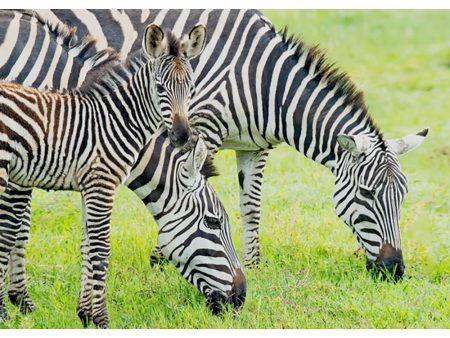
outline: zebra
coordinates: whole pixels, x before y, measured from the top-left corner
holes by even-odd
[[[173,164],[174,150],[168,146],[161,147],[147,146],[141,153],[125,184],[129,183],[156,217],[172,202],[167,196],[174,196],[175,200],[193,200],[192,205],[199,206],[204,205],[206,201],[210,201],[205,208],[191,210],[192,214],[200,213],[195,222],[190,223],[192,227],[200,227],[199,220],[213,229],[220,226],[224,237],[223,243],[227,243],[223,250],[217,250],[219,241],[214,240],[215,244],[197,248],[189,258],[190,265],[187,267],[178,257],[177,252],[168,254],[191,283],[195,284],[199,290],[205,294],[209,305],[213,313],[219,313],[222,301],[232,303],[236,309],[243,305],[245,298],[245,279],[229,237],[229,219],[214,192],[206,183],[204,189],[193,189],[184,192],[185,199],[174,193],[180,193],[184,190],[175,189],[168,177],[174,177],[173,170],[177,165]],[[25,257],[25,247],[29,236],[31,192],[31,188],[18,186],[10,182],[6,192],[0,196],[1,213],[8,216],[9,228],[14,223],[15,229],[21,229],[17,232],[15,244],[10,253],[9,282],[8,295],[11,301],[25,313],[34,311],[36,307],[29,296],[26,284]],[[70,64],[70,58],[78,54],[70,52],[70,39],[58,38],[69,29],[58,24],[52,25],[42,19],[38,18],[39,22],[47,26],[44,30],[47,34],[51,34],[61,42],[61,60],[66,60]],[[227,263],[196,266],[194,272],[192,267],[197,260],[201,258],[204,262],[208,262],[208,257],[203,255],[213,253],[212,260],[216,257],[224,257],[230,264],[227,268]],[[62,68],[50,68],[47,76],[57,85],[58,73],[51,73]],[[98,69],[94,67],[87,72],[87,80],[97,77]],[[163,144],[161,132],[157,130],[154,137],[159,140],[156,145]],[[79,86],[80,81],[69,81],[67,89],[71,89],[75,86]],[[215,269],[219,269],[222,279],[214,279]],[[0,316],[7,316],[3,305],[0,309]],[[0,11],[0,20],[8,13]],[[202,268],[208,267],[209,272],[201,272]],[[204,167],[207,173],[208,163],[206,159]],[[152,166],[147,162],[152,155]],[[207,232],[195,232],[201,236]],[[197,245],[199,240],[189,242]],[[34,69],[42,64],[33,64]],[[199,187],[204,185],[199,178]],[[37,81],[36,87],[40,88],[41,84]],[[208,277],[199,278],[200,273]],[[234,281],[232,286],[228,285],[230,280]],[[231,270],[232,276],[225,276]],[[213,238],[211,234],[207,234],[207,238]],[[162,179],[154,173],[160,173]],[[154,163],[159,163],[155,170]],[[36,14],[24,13],[28,16]],[[19,36],[24,39],[24,33]],[[35,29],[42,29],[38,25]],[[177,215],[172,217],[177,220]],[[3,286],[5,276],[2,280]],[[21,43],[20,38],[17,43]]]
[[[204,22],[210,32],[203,55],[192,63],[196,81],[196,95],[190,106],[190,124],[202,134],[212,155],[219,149],[234,149],[236,153],[244,243],[244,263],[250,267],[260,261],[259,231],[262,181],[266,161],[270,150],[280,143],[286,143],[313,160],[327,167],[336,178],[333,199],[338,216],[349,226],[366,253],[366,267],[387,274],[394,274],[398,279],[404,274],[404,268],[399,225],[401,202],[407,190],[406,179],[400,168],[398,157],[420,145],[428,133],[428,129],[394,140],[385,140],[368,113],[363,97],[348,77],[329,65],[319,48],[310,48],[302,41],[287,34],[287,30],[278,32],[269,20],[256,10],[38,10],[40,14],[51,22],[64,22],[77,27],[80,33],[96,36],[101,42],[102,48],[109,46],[119,51],[124,59],[136,49],[141,27],[153,21],[178,33],[185,32],[192,22]]]
[[[87,88],[66,93],[46,92],[7,81],[0,82],[0,128],[1,132],[0,155],[0,195],[6,190],[9,181],[24,187],[38,187],[50,190],[71,190],[80,191],[82,199],[82,268],[81,289],[76,312],[85,325],[91,320],[99,327],[109,327],[109,321],[106,305],[106,287],[105,283],[109,253],[109,225],[116,188],[126,179],[141,150],[148,142],[152,133],[162,121],[171,120],[171,115],[165,117],[158,98],[161,93],[159,86],[171,76],[175,86],[163,88],[167,97],[175,97],[172,108],[166,103],[165,110],[174,111],[180,121],[183,107],[192,95],[192,77],[187,76],[191,71],[186,60],[196,56],[202,51],[206,31],[203,25],[194,26],[188,38],[179,40],[169,31],[164,32],[156,23],[146,26],[142,45],[145,56],[139,51],[125,66],[119,63]],[[13,245],[11,229],[7,227],[2,231],[7,247],[2,252],[3,259]],[[170,136],[176,127],[175,120],[168,128]],[[6,266],[2,261],[2,274]]]

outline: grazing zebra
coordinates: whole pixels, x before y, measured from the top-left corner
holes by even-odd
[[[194,21],[206,24],[210,32],[203,55],[193,62],[197,93],[190,107],[190,124],[201,132],[212,153],[222,147],[236,150],[241,205],[241,211],[244,228],[244,260],[249,266],[259,261],[259,235],[261,184],[268,152],[279,143],[286,142],[309,158],[328,167],[336,178],[334,201],[337,214],[350,227],[367,255],[367,267],[392,272],[399,278],[404,271],[399,225],[401,201],[406,193],[406,179],[400,168],[397,157],[419,145],[426,136],[427,130],[395,140],[384,140],[381,133],[370,118],[362,96],[347,77],[328,65],[323,54],[316,48],[309,48],[304,43],[277,31],[267,18],[254,10],[44,10],[38,12],[52,22],[63,22],[76,26],[82,34],[91,34],[99,39],[101,48],[110,46],[121,52],[123,58],[137,48],[141,27],[153,21],[182,34]]]
[[[162,120],[171,122],[171,116],[160,116],[160,104],[158,96],[163,92],[168,97],[178,99],[169,102],[174,105],[165,109],[175,112],[175,117],[182,121],[183,106],[189,103],[192,92],[192,71],[186,59],[197,56],[204,47],[205,28],[201,25],[195,26],[187,38],[182,41],[178,39],[168,30],[165,34],[157,24],[151,24],[146,27],[143,42],[143,49],[147,58],[139,51],[128,63],[126,67],[119,63],[87,88],[62,94],[55,92],[45,92],[10,82],[0,82],[0,194],[4,192],[9,182],[25,187],[36,187],[55,190],[73,190],[81,192],[83,212],[82,270],[81,287],[77,310],[79,316],[85,324],[91,320],[100,327],[108,327],[109,321],[106,306],[105,282],[109,253],[109,225],[116,187],[126,179],[141,150],[148,142],[153,131],[158,127]],[[14,245],[14,229],[9,229],[5,221],[6,228],[2,230],[2,258],[0,266],[2,277],[6,268],[8,252]],[[187,127],[174,121],[169,128],[171,136],[173,129]],[[158,89],[170,80],[177,85]]]

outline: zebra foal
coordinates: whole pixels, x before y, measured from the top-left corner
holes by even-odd
[[[116,187],[127,178],[141,150],[150,139],[152,132],[163,120],[169,127],[171,134],[187,136],[188,123],[172,124],[172,115],[164,115],[162,107],[167,111],[176,111],[174,122],[183,120],[182,109],[193,93],[192,75],[187,59],[196,56],[202,51],[206,28],[201,25],[195,26],[187,39],[181,41],[168,32],[164,33],[157,25],[151,24],[146,28],[143,43],[144,51],[153,62],[146,62],[140,53],[130,60],[127,67],[118,64],[89,88],[62,94],[54,92],[45,92],[8,82],[0,82],[0,193],[4,192],[9,182],[25,187],[37,187],[54,190],[73,190],[81,192],[83,213],[82,218],[83,227],[82,252],[83,259],[80,295],[76,312],[85,325],[91,320],[100,327],[108,327],[109,321],[106,306],[106,293],[105,280],[110,249],[109,242],[109,225]],[[162,79],[173,81],[176,85],[160,89]],[[159,100],[158,93],[162,93],[175,100]],[[2,277],[7,263],[6,259],[0,263]],[[8,230],[2,229],[3,237],[8,238]]]

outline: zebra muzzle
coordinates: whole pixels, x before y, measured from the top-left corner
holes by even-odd
[[[181,147],[185,145],[189,140],[192,134],[192,131],[189,125],[187,118],[182,114],[174,114],[173,117],[173,121],[172,128],[169,133],[169,137],[172,144],[177,147]]]
[[[382,278],[389,280],[397,281],[401,280],[404,274],[405,267],[404,265],[402,252],[400,249],[396,249],[390,244],[384,243],[381,248],[380,253],[376,260],[372,261],[367,260],[366,265],[367,269],[380,273]]]

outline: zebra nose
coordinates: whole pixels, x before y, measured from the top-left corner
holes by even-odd
[[[386,279],[392,279],[395,281],[401,280],[404,274],[405,267],[404,265],[402,252],[400,249],[396,249],[391,245],[387,243],[383,243],[380,253],[376,260],[371,262],[367,261],[367,268],[370,270],[374,270],[381,273],[382,277]]]
[[[233,279],[233,286],[231,291],[225,296],[223,293],[216,291],[211,292],[207,297],[207,304],[214,315],[221,315],[227,304],[233,305],[234,310],[235,310],[234,314],[237,314],[237,312],[243,305],[245,301],[246,293],[246,281],[243,272],[239,269]]]
[[[176,114],[173,118],[173,123],[172,128],[169,134],[170,139],[173,145],[177,147],[182,147],[187,143],[191,136],[192,132],[187,119],[184,115],[180,114]]]

